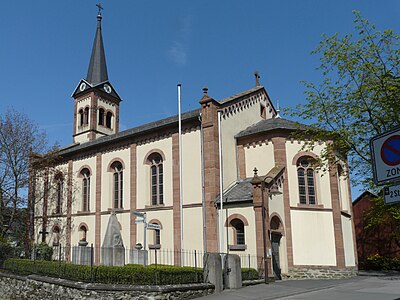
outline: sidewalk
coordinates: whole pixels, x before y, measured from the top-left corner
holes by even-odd
[[[285,297],[293,296],[311,292],[332,288],[342,284],[360,281],[360,277],[354,277],[354,278],[339,280],[296,280],[278,281],[268,284],[260,284],[252,286],[248,286],[237,290],[225,290],[221,293],[215,294],[200,298],[206,300],[211,300],[215,299],[222,300],[227,299],[231,300],[256,299],[279,299]]]

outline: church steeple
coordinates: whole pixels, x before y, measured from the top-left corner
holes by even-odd
[[[102,35],[101,22],[102,18],[101,11],[102,8],[100,4],[98,4],[99,10],[97,17],[97,28],[94,41],[86,80],[93,85],[95,85],[108,80],[106,61],[104,48]]]
[[[102,34],[101,20],[102,20],[101,10],[102,8],[100,2],[97,6],[99,10],[97,17],[97,28],[93,45],[87,76],[86,79],[81,80],[73,93],[74,103],[74,118],[73,141],[76,143],[82,143],[94,140],[101,137],[118,133],[119,129],[119,106],[121,99],[109,81],[108,76]]]

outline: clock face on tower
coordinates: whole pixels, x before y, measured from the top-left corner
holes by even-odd
[[[82,82],[80,85],[79,89],[81,90],[79,91],[84,91],[86,87],[86,83]]]
[[[105,84],[103,88],[104,88],[104,89],[107,93],[111,93],[111,89],[110,85],[106,84]]]

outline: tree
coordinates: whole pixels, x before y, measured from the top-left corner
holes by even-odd
[[[366,19],[362,18],[359,12],[354,12],[357,35],[348,34],[341,38],[338,33],[330,37],[323,35],[320,44],[312,53],[320,55],[320,65],[318,69],[322,74],[322,82],[318,84],[310,82],[304,82],[306,89],[307,103],[299,105],[291,110],[291,114],[308,120],[312,123],[311,128],[304,133],[311,140],[308,146],[312,146],[313,142],[323,139],[328,139],[333,141],[324,153],[322,158],[330,160],[337,158],[348,160],[351,167],[352,179],[357,183],[362,183],[371,189],[371,158],[368,140],[372,137],[400,125],[400,61],[399,36],[391,30],[380,31]]]
[[[356,35],[348,34],[340,38],[338,33],[330,37],[323,35],[320,44],[312,53],[320,56],[320,65],[317,69],[322,73],[321,82],[317,84],[310,82],[305,82],[307,102],[289,110],[292,116],[298,116],[311,122],[310,128],[299,135],[310,140],[305,147],[312,148],[317,140],[328,140],[332,141],[321,155],[319,166],[324,169],[337,160],[348,161],[353,183],[360,184],[365,188],[379,193],[379,188],[373,184],[372,175],[371,157],[369,142],[372,137],[400,125],[400,37],[389,29],[382,32],[377,30],[375,26],[361,16],[359,12],[354,12]],[[400,246],[400,205],[384,205],[382,195],[375,200],[375,205],[365,216],[365,232],[371,232],[383,226],[391,226],[393,230],[390,236],[390,243],[395,243]]]
[[[0,116],[0,237],[12,237],[16,242],[20,242],[24,240],[27,199],[27,190],[29,178],[29,157],[32,152],[38,153],[42,153],[46,150],[47,141],[45,133],[25,115],[10,108]]]

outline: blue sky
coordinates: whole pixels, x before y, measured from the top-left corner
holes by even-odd
[[[182,84],[182,111],[198,108],[203,86],[208,86],[211,97],[221,99],[254,86],[254,71],[259,70],[261,77],[261,84],[265,86],[275,105],[278,100],[282,108],[305,102],[304,89],[301,80],[318,82],[321,76],[315,69],[318,65],[318,57],[309,54],[317,46],[322,34],[349,33],[353,31],[354,10],[358,10],[381,30],[389,28],[400,34],[400,1],[368,1],[334,0],[297,1],[235,0],[152,1],[104,0],[103,4],[103,35],[107,60],[109,79],[122,98],[120,124],[122,130],[172,115],[177,114],[176,89],[177,82]],[[14,0],[3,2],[0,11],[0,88],[0,114],[9,106],[22,111],[47,131],[50,143],[58,142],[63,146],[72,143],[73,101],[71,95],[80,79],[86,77],[96,25],[97,0],[39,1],[26,1]]]

